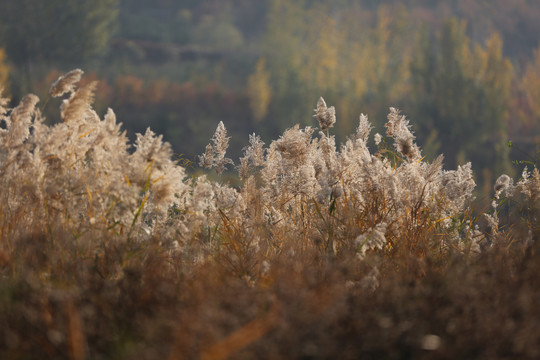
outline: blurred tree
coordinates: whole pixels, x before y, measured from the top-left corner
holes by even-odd
[[[474,40],[479,40],[487,37],[495,31],[499,32],[504,40],[505,46],[505,55],[518,59],[522,59],[530,56],[530,49],[536,47],[538,40],[538,34],[540,30],[540,2],[532,0],[492,0],[488,1],[472,0],[459,0],[459,10],[454,14],[467,20],[469,24],[469,31]]]
[[[84,61],[93,56],[100,55],[105,49],[114,27],[117,14],[119,0],[83,0],[71,1],[49,0],[45,1],[25,0],[3,0],[0,15],[0,22],[2,38],[0,44],[5,47],[9,60],[15,64],[23,66],[28,77],[30,77],[31,65],[43,63],[56,66],[68,64],[73,65],[80,65]]]
[[[6,57],[5,52],[1,47],[0,49],[0,87],[3,87],[5,92],[7,86],[8,75],[9,71],[8,67],[6,63]],[[3,95],[5,96],[7,94],[3,93],[5,94],[0,94],[0,96]]]
[[[270,75],[266,68],[266,61],[264,57],[258,60],[255,71],[248,79],[247,90],[250,101],[250,105],[255,121],[261,121],[266,116],[272,93],[272,90],[269,84]]]
[[[305,118],[311,121],[305,114],[311,110],[313,105],[305,85],[299,78],[303,60],[302,53],[306,44],[303,44],[306,20],[305,1],[269,0],[265,32],[262,37],[261,48],[267,58],[268,69],[271,74],[272,100],[269,106],[269,116],[272,120],[268,125],[272,136],[281,132],[286,128],[291,126],[296,122],[305,123]]]
[[[336,134],[346,136],[357,126],[358,115],[362,112],[370,114],[374,119],[385,118],[389,105],[396,105],[406,92],[409,75],[409,61],[413,43],[408,38],[413,25],[408,19],[407,9],[401,7],[393,8],[381,6],[376,14],[370,13],[356,2],[339,1],[344,6],[338,7],[327,1],[298,1],[270,0],[264,46],[268,60],[273,95],[270,110],[273,119],[305,121],[312,125],[311,119],[305,117],[305,113],[313,108],[315,99],[322,96],[338,110],[338,124],[334,130]]]
[[[540,123],[540,47],[534,51],[534,56],[533,61],[528,64],[527,65],[525,72],[521,80],[522,86],[526,96],[527,102],[531,109],[536,121]]]
[[[225,10],[221,13],[203,15],[198,24],[194,27],[192,41],[197,44],[213,48],[230,50],[240,48],[244,43],[243,35],[234,24],[233,20],[232,11]]]
[[[502,41],[496,33],[487,40],[485,47],[477,45],[472,49],[465,33],[465,23],[452,18],[443,24],[442,29],[434,39],[428,29],[421,33],[411,66],[412,84],[412,107],[411,116],[419,127],[418,132],[421,138],[432,140],[423,148],[443,153],[446,158],[445,162],[450,168],[470,160],[480,175],[484,186],[491,186],[491,175],[509,171],[508,150],[506,144],[505,121],[510,107],[513,70],[510,61],[502,56]],[[434,139],[440,134],[436,144]]]
[[[352,91],[348,91],[349,107],[355,110],[348,115],[353,119],[361,111],[369,114],[374,122],[385,122],[389,106],[399,106],[402,99],[408,92],[410,74],[409,67],[413,44],[410,36],[416,32],[415,24],[411,20],[407,9],[400,7],[391,8],[387,6],[379,6],[372,24],[359,30],[354,30],[355,26],[349,22],[346,26],[351,30],[364,35],[352,33],[347,34],[348,44],[342,49],[344,54],[352,46],[353,52],[349,56],[349,61],[341,67],[351,69],[353,75],[345,73],[342,74],[342,85],[350,78],[355,85]],[[354,106],[360,99],[363,108],[359,109]],[[359,21],[350,17],[350,22]],[[353,129],[348,129],[349,133]]]
[[[334,18],[332,18],[329,7],[322,4],[317,4],[306,9],[306,20],[303,38],[304,48],[301,54],[302,57],[301,78],[310,88],[324,91],[335,88],[339,80],[336,75],[339,64],[339,53],[342,47],[343,38]]]
[[[191,21],[193,4],[188,4],[193,2],[177,0],[178,1],[168,0],[122,0],[120,3],[120,9],[118,17],[119,27],[118,35],[121,39],[140,40],[160,42],[172,42],[180,44],[185,44],[189,42],[191,35],[191,31],[192,25]]]

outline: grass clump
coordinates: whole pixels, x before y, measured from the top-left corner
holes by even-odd
[[[471,209],[475,184],[470,164],[445,171],[442,156],[431,163],[424,161],[407,119],[391,107],[384,137],[376,133],[377,152],[367,148],[372,125],[363,114],[356,132],[339,149],[329,131],[336,121],[335,110],[320,99],[314,114],[321,128],[293,126],[267,147],[254,133],[238,164],[238,186],[203,177],[189,178],[183,166],[171,160],[171,147],[150,130],[138,135],[132,149],[110,109],[102,121],[91,106],[94,85],[76,88],[83,71],[75,70],[60,78],[51,88],[51,96],[63,96],[60,123],[46,126],[37,108],[38,98],[28,94],[15,109],[1,107],[0,158],[2,189],[0,207],[0,322],[0,358],[121,358],[125,359],[190,358],[218,359],[233,358],[537,358],[540,352],[538,322],[537,245],[538,171],[526,172],[516,184],[504,174],[495,185],[493,211],[485,215],[485,227]],[[235,164],[225,156],[229,140],[222,122],[199,163],[220,172]],[[506,205],[507,217],[499,212]]]

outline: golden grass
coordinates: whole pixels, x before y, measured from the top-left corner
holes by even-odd
[[[534,359],[540,357],[540,299],[538,236],[538,171],[514,184],[505,178],[495,193],[513,201],[493,204],[494,211],[475,213],[470,206],[473,182],[467,165],[452,171],[442,170],[442,157],[431,164],[422,159],[406,119],[393,110],[389,116],[389,138],[398,142],[394,149],[382,147],[372,156],[366,144],[371,127],[363,116],[356,135],[338,151],[330,134],[294,127],[264,150],[259,138],[250,137],[236,187],[203,177],[187,180],[182,167],[171,161],[170,147],[150,131],[138,137],[135,151],[130,154],[111,110],[102,122],[90,108],[92,86],[77,91],[70,82],[65,87],[77,109],[63,112],[64,121],[54,127],[44,126],[33,102],[5,113],[1,147],[0,268],[0,359],[193,359],[303,359],[307,358],[380,359],[408,358],[421,359]],[[227,135],[221,123],[205,163],[222,169],[233,161],[225,158]]]

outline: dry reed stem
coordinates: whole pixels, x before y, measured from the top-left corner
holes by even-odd
[[[264,336],[278,324],[280,309],[275,303],[267,314],[254,320],[253,320],[227,336],[222,340],[206,349],[201,352],[200,359],[203,360],[223,360],[229,358],[242,349],[259,340]]]

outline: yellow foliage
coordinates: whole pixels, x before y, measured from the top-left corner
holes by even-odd
[[[477,44],[474,51],[473,61],[476,63],[471,67],[474,71],[473,77],[476,81],[484,84],[488,92],[504,101],[510,101],[511,94],[510,92],[513,75],[513,67],[509,59],[503,57],[503,42],[499,34],[495,33],[487,40],[484,48]]]
[[[6,56],[4,50],[0,48],[0,86],[6,87],[7,80],[8,78],[9,69],[7,65],[5,64]]]
[[[263,40],[268,50],[272,51],[272,55],[279,61],[284,63],[288,68],[299,68],[302,64],[300,53],[303,36],[302,26],[305,21],[305,13],[302,4],[285,0],[272,0],[269,5],[269,10],[266,33]]]
[[[346,10],[340,8],[330,7],[328,3],[298,1],[270,0],[268,22],[264,41],[266,50],[272,56],[268,58],[268,69],[272,76],[273,93],[275,97],[275,101],[279,102],[283,94],[290,94],[298,99],[310,99],[314,97],[325,96],[334,104],[339,105],[339,129],[335,129],[337,134],[345,135],[357,125],[356,114],[363,111],[377,114],[380,109],[383,116],[388,103],[394,103],[408,92],[410,73],[409,69],[412,49],[410,34],[414,26],[406,8],[381,7],[375,19],[359,5]]]
[[[266,69],[266,62],[264,58],[261,58],[257,63],[254,73],[249,77],[247,86],[249,94],[250,106],[255,119],[258,121],[262,120],[267,114],[271,98],[272,90],[269,83],[270,74]]]
[[[300,75],[306,84],[310,84],[312,88],[325,90],[334,88],[339,80],[335,74],[339,66],[339,53],[341,49],[340,44],[342,37],[334,19],[329,16],[325,7],[321,6],[316,6],[306,11],[306,32],[304,45],[303,58],[303,64]]]
[[[534,59],[527,67],[524,75],[522,79],[522,86],[527,98],[528,103],[536,118],[540,120],[540,46],[534,53]]]
[[[377,22],[374,29],[371,32],[369,41],[366,47],[370,67],[366,74],[369,78],[368,86],[377,90],[385,99],[391,103],[405,93],[410,75],[410,47],[406,45],[406,35],[409,31],[408,27],[407,18],[408,14],[406,8],[391,9],[385,6],[381,6],[378,11],[377,16]]]

